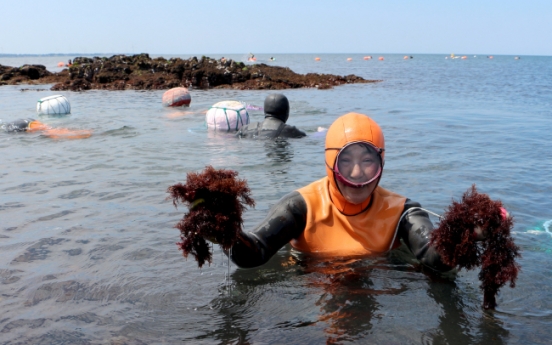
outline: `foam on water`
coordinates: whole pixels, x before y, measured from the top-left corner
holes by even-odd
[[[543,223],[543,226],[545,230],[547,233],[552,235],[552,220],[548,220]]]

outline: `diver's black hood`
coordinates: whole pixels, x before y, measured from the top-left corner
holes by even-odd
[[[290,108],[288,98],[282,94],[272,94],[267,96],[264,102],[264,107],[265,117],[273,117],[279,119],[285,123],[289,116],[289,112]]]

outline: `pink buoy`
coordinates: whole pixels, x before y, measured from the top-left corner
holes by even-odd
[[[352,58],[347,58],[347,61],[352,61]]]
[[[168,90],[163,94],[162,98],[162,102],[163,106],[170,107],[189,106],[191,102],[191,96],[187,88],[181,87],[177,87]]]
[[[384,59],[384,57],[379,57],[378,60],[383,61]]]
[[[365,55],[364,60],[371,60],[372,58],[372,56],[366,56]]]

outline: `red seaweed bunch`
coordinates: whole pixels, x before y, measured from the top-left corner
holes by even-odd
[[[177,243],[185,258],[191,253],[195,258],[201,268],[205,262],[212,263],[212,254],[207,240],[217,243],[225,250],[230,249],[234,244],[243,225],[242,214],[247,205],[254,207],[254,201],[250,196],[250,191],[245,180],[235,178],[239,174],[235,171],[222,169],[218,170],[208,165],[202,173],[187,173],[186,185],[179,183],[169,187],[167,191],[172,199],[176,208],[178,203],[183,203],[190,209],[175,226],[181,232],[180,236],[182,241]]]
[[[505,212],[501,201],[494,201],[486,194],[479,194],[474,184],[464,195],[461,202],[453,201],[446,211],[437,228],[431,235],[431,242],[441,256],[444,263],[456,267],[470,270],[478,266],[482,266],[479,274],[480,286],[484,293],[483,308],[493,310],[496,306],[496,295],[499,289],[509,281],[510,287],[514,288],[520,266],[515,261],[515,257],[520,257],[519,248],[514,242],[510,234],[513,224],[513,218]],[[478,242],[475,227],[481,227],[486,238]]]

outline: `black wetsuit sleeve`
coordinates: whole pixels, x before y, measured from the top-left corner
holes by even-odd
[[[235,264],[243,268],[251,268],[265,264],[275,253],[293,239],[298,237],[304,230],[306,226],[307,207],[304,199],[297,191],[288,194],[278,201],[270,210],[266,218],[249,233],[242,232],[238,241],[235,243],[230,252],[230,257]]]
[[[296,127],[295,126],[285,125],[285,127],[280,135],[281,137],[292,138],[298,138],[305,137],[306,133],[300,130]]]
[[[430,235],[433,230],[433,225],[427,212],[421,209],[421,204],[407,199],[405,203],[403,217],[399,225],[398,235],[410,250],[422,264],[436,271],[443,272],[451,270],[453,268],[447,265],[442,262],[440,256],[436,251],[434,247],[430,246]]]
[[[234,135],[237,137],[244,137],[244,133],[248,130],[248,125],[246,125],[242,127],[237,131],[238,132]]]
[[[248,138],[246,137],[252,138],[258,135],[260,125],[261,124],[257,122],[255,123],[251,123],[240,128],[236,134],[236,137],[243,138]]]

